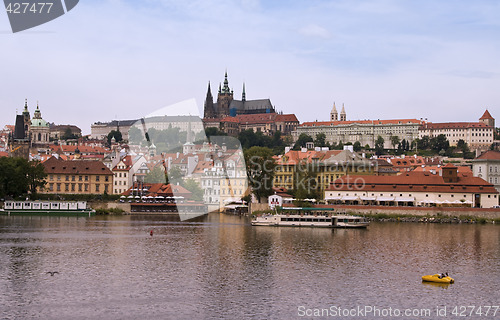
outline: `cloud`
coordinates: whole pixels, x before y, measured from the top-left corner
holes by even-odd
[[[314,37],[326,39],[330,38],[330,33],[324,28],[320,26],[314,24],[310,24],[299,29],[299,33],[305,36],[310,37]]]

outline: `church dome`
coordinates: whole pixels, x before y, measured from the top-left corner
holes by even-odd
[[[31,127],[49,127],[49,124],[44,120],[40,118],[41,119],[39,119],[36,118],[31,120]]]

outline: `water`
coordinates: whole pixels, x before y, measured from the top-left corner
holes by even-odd
[[[183,222],[173,216],[129,216],[85,218],[59,217],[0,216],[0,318],[81,319],[288,319],[328,309],[331,316],[338,307],[346,309],[372,307],[383,309],[431,309],[431,315],[411,317],[415,319],[437,319],[436,307],[445,307],[449,319],[454,306],[500,306],[500,225],[452,225],[401,223],[372,223],[367,230],[340,230],[304,228],[251,227],[247,218],[213,214],[193,221]],[[451,285],[423,284],[420,276],[447,271],[457,282]],[[380,314],[354,314],[364,319],[388,318]],[[467,319],[493,319],[491,310],[488,316],[473,315]],[[59,271],[52,277],[47,271]],[[155,236],[148,234],[153,228]]]

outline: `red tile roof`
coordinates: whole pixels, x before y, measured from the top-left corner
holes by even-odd
[[[438,123],[432,123],[428,122],[424,124],[418,129],[422,130],[433,129],[456,129],[477,128],[488,128],[490,127],[486,124],[482,122],[460,122]]]
[[[274,157],[277,165],[296,165],[302,161],[306,161],[307,163],[311,163],[313,159],[317,159],[321,160],[329,158],[333,156],[337,155],[343,151],[341,150],[333,150],[323,151],[307,150],[306,152],[291,150],[289,152],[283,155]]]
[[[299,122],[295,114],[278,114],[276,117],[275,121],[278,122]]]
[[[468,174],[458,174],[458,182],[450,183],[444,182],[443,177],[438,174],[434,174],[427,172],[417,172],[413,171],[397,176],[344,176],[334,181],[326,191],[333,191],[337,190],[342,191],[377,192],[387,192],[394,191],[394,193],[403,192],[420,192],[457,193],[484,193],[499,194],[493,185],[480,178],[472,176]]]
[[[52,157],[42,163],[44,165],[46,173],[51,174],[83,174],[106,175],[112,175],[112,173],[101,161],[83,160],[76,161],[64,160],[59,159]]]
[[[486,110],[483,115],[480,119],[481,120],[487,119],[491,119],[495,120],[494,119],[491,115],[488,110]]]
[[[490,150],[483,153],[475,159],[478,160],[500,160],[500,152],[498,151],[497,151]]]
[[[333,126],[351,124],[372,124],[376,125],[387,124],[420,124],[422,121],[415,119],[395,119],[393,120],[363,120],[341,121],[328,121],[304,122],[300,126],[310,127],[319,126]]]

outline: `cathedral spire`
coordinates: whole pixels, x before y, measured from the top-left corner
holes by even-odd
[[[225,77],[223,89],[223,93],[229,93],[230,91],[228,84],[227,71],[226,69],[225,76]]]
[[[246,101],[245,85],[245,83],[243,83],[243,84],[242,99],[242,101]]]

